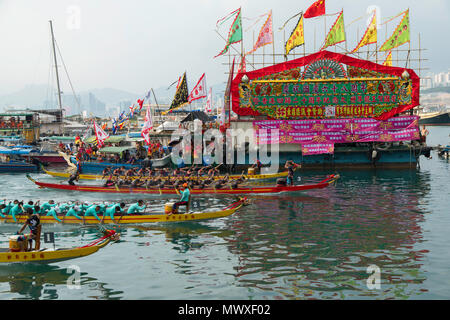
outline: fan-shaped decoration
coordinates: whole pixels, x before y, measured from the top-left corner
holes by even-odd
[[[328,59],[321,59],[313,62],[306,67],[302,77],[302,79],[325,79],[346,78],[346,72],[342,64],[334,60]]]

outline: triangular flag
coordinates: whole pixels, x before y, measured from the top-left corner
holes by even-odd
[[[144,124],[141,133],[141,134],[148,146],[150,143],[150,137],[149,135],[150,131],[153,127],[153,123],[150,109],[150,105],[148,105],[145,118],[144,119]]]
[[[288,55],[290,51],[299,46],[304,45],[304,24],[303,22],[304,18],[302,13],[301,15],[296,26],[292,32],[290,36],[285,45],[286,56]]]
[[[234,16],[234,19],[229,31],[227,42],[224,49],[217,55],[213,58],[215,58],[227,52],[230,45],[237,42],[242,41],[243,34],[242,30],[241,13],[241,8],[239,8],[231,13],[226,17],[218,21],[223,21],[220,23],[223,23],[226,19],[227,21],[229,17]]]
[[[139,107],[139,111],[142,109],[144,100],[142,99],[138,99],[137,102],[140,108]]]
[[[205,110],[208,113],[212,112],[212,88],[209,88],[209,90],[206,103]]]
[[[377,43],[377,27],[376,12],[374,12],[373,16],[369,25],[364,35],[359,43],[356,47],[352,52],[353,53],[357,51],[362,47],[370,44]]]
[[[204,73],[199,80],[196,85],[191,92],[188,98],[188,102],[191,103],[196,100],[203,98],[206,98],[206,86],[205,73]]]
[[[380,51],[388,51],[398,47],[410,41],[410,37],[409,16],[409,8],[405,13],[403,18],[390,38],[383,44],[379,50]]]
[[[325,40],[325,44],[322,48],[321,50],[323,50],[328,47],[345,41],[346,39],[344,21],[343,16],[343,12],[342,10],[337,19],[330,30]]]
[[[324,15],[326,11],[325,4],[325,0],[319,0],[314,3],[305,11],[304,16],[306,18],[311,18],[319,16]]]
[[[246,54],[248,54],[252,53],[262,46],[273,43],[273,39],[272,18],[272,11],[268,12],[268,17],[262,27],[260,31],[256,42],[254,45],[253,49]]]
[[[177,87],[177,89],[173,100],[170,106],[168,111],[162,114],[166,114],[176,109],[184,106],[188,104],[188,89],[187,84],[186,73],[184,73]]]
[[[392,66],[392,50],[387,56],[385,62],[384,60],[383,65],[388,66]]]
[[[101,148],[104,144],[104,142],[108,137],[109,139],[109,135],[94,121],[94,129],[97,141],[97,145]]]
[[[237,73],[241,73],[246,72],[246,63],[245,56],[244,54],[241,58],[241,61],[237,69]]]

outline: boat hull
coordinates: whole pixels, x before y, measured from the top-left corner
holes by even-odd
[[[268,194],[286,192],[295,192],[316,189],[322,189],[327,187],[339,178],[339,176],[331,175],[326,179],[316,184],[309,184],[292,186],[256,187],[251,187],[251,186],[232,189],[233,188],[213,189],[191,189],[190,194],[209,194],[218,195],[223,194],[230,195],[241,195],[264,194]],[[27,177],[38,186],[42,188],[47,188],[63,190],[89,192],[118,193],[127,194],[151,194],[160,195],[167,194],[171,195],[180,193],[176,188],[141,188],[119,187],[105,187],[101,186],[79,185],[57,184],[41,182],[36,181],[30,177]]]
[[[1,164],[0,162],[0,173],[28,173],[37,172],[38,170],[38,166],[31,164],[23,162],[12,162],[6,163],[2,162]]]
[[[211,212],[204,212],[196,213],[196,212],[181,214],[174,214],[170,215],[164,214],[157,214],[135,215],[133,214],[120,216],[116,216],[114,222],[109,216],[105,216],[103,223],[106,224],[139,224],[163,222],[173,222],[190,221],[212,219],[226,217],[233,214],[242,207],[246,199],[241,199],[241,200],[222,210]],[[2,220],[7,223],[17,223],[21,224],[25,222],[27,217],[23,216],[16,216],[17,222],[15,222],[11,216],[6,216],[6,218],[0,218],[0,222]],[[82,224],[84,220],[80,220],[75,217],[69,216],[64,219],[62,223],[67,224]],[[43,224],[51,224],[60,223],[50,216],[42,216],[39,221]],[[85,217],[84,224],[93,225],[102,223],[94,217],[89,216]]]
[[[56,249],[58,250],[46,249],[37,251],[21,252],[0,252],[0,263],[7,263],[40,262],[44,262],[48,263],[52,262],[63,261],[73,259],[90,255],[96,252],[110,242],[110,238],[108,238],[103,241],[97,245],[73,248],[65,249]]]
[[[439,126],[450,126],[450,112],[445,112],[447,113],[443,113],[433,116],[422,116],[419,120],[419,125]]]

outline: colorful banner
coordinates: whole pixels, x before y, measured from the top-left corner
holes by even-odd
[[[270,106],[264,106],[256,109],[252,104],[254,94],[251,89],[257,82],[261,83],[261,92],[256,96],[276,96],[273,91],[280,92],[278,98],[283,98],[282,83],[288,83],[290,79],[292,83],[303,84],[304,66],[318,65],[317,70],[312,70],[322,76],[316,80],[311,79],[309,83],[323,83],[327,81],[337,83],[344,81],[352,82],[369,82],[373,80],[386,81],[390,78],[394,78],[401,83],[398,93],[387,93],[391,94],[398,94],[398,102],[389,106],[366,106],[364,102],[359,106],[350,107],[342,105],[335,109],[336,115],[341,111],[343,117],[373,117],[380,120],[387,119],[411,109],[419,105],[420,87],[420,80],[417,74],[411,69],[383,66],[375,63],[328,51],[320,51],[320,52],[303,57],[260,69],[237,74],[234,78],[232,84],[232,99],[233,111],[240,116],[266,116],[272,119],[281,118],[285,115],[296,115],[291,119],[300,119],[302,114],[310,114],[309,118],[318,118],[325,117],[325,108],[316,106],[297,111],[294,105],[286,107],[282,105]],[[348,70],[348,74],[341,78],[333,79],[333,73],[320,66],[323,60],[332,60]],[[314,117],[314,108],[321,108],[323,110],[316,110]],[[263,80],[266,82],[263,87]],[[299,97],[303,98],[299,92]],[[358,72],[349,72],[357,70]]]
[[[340,143],[363,142],[381,141],[385,142],[398,141],[409,141],[419,139],[418,116],[405,116],[401,117],[397,117],[384,121],[378,121],[370,118],[362,119],[324,119],[320,120],[264,121],[257,121],[253,122],[256,138],[258,144],[285,143]]]
[[[418,127],[409,129],[397,130],[367,131],[355,131],[354,133],[336,132],[323,132],[319,131],[315,132],[290,132],[262,129],[255,132],[255,137],[257,144],[272,144],[276,143],[285,144],[294,144],[327,143],[344,143],[367,142],[386,142],[407,141],[418,140],[420,137]]]
[[[394,32],[388,40],[380,47],[379,51],[388,51],[398,47],[410,41],[410,37],[409,16],[409,9],[405,12],[404,16]]]
[[[304,45],[304,31],[303,14],[301,14],[298,22],[291,34],[285,45],[285,58],[289,53],[290,51],[299,46]]]
[[[328,47],[331,46],[338,44],[345,41],[346,39],[344,20],[343,16],[343,12],[342,10],[336,21],[329,32],[325,40],[325,43],[321,50],[323,50]],[[306,18],[306,14],[305,12],[305,16]]]
[[[256,42],[252,50],[246,53],[246,55],[250,54],[254,52],[259,48],[268,44],[271,44],[273,41],[272,19],[272,11],[270,11],[267,19],[263,25],[260,31]]]
[[[303,118],[310,118],[376,117],[400,104],[401,106],[412,102],[411,87],[408,81],[392,78],[382,78],[367,80],[350,80],[344,79],[339,81],[327,80],[320,81],[314,80],[290,81],[286,80],[270,81],[254,81],[246,86],[249,106],[254,110],[276,119]]]
[[[353,53],[357,51],[362,47],[371,44],[377,43],[377,28],[376,11],[374,11],[374,13],[370,23],[366,31],[361,40],[354,50],[351,52]]]
[[[228,20],[228,18],[234,15],[234,19],[229,31],[227,42],[224,49],[216,56],[214,58],[226,53],[228,50],[230,45],[240,41],[242,41],[242,37],[243,31],[242,33],[241,12],[241,8],[240,8],[230,13],[227,17],[220,20],[216,23],[216,27],[218,24],[221,20],[220,25],[221,24],[225,21],[221,21],[222,20]]]
[[[306,156],[310,155],[323,154],[333,154],[334,152],[334,144],[332,143],[323,143],[321,144],[303,144],[302,147],[302,155]]]

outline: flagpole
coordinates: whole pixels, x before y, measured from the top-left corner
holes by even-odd
[[[164,123],[162,119],[161,113],[161,109],[159,112],[159,117],[163,128],[163,132],[165,130],[164,127]],[[153,94],[157,108],[159,109],[159,107],[154,91],[152,87],[151,90]]]
[[[272,24],[272,40],[273,56],[273,63],[275,66],[275,43],[274,39],[273,24],[273,20],[272,11],[271,9],[270,16],[271,14]]]

